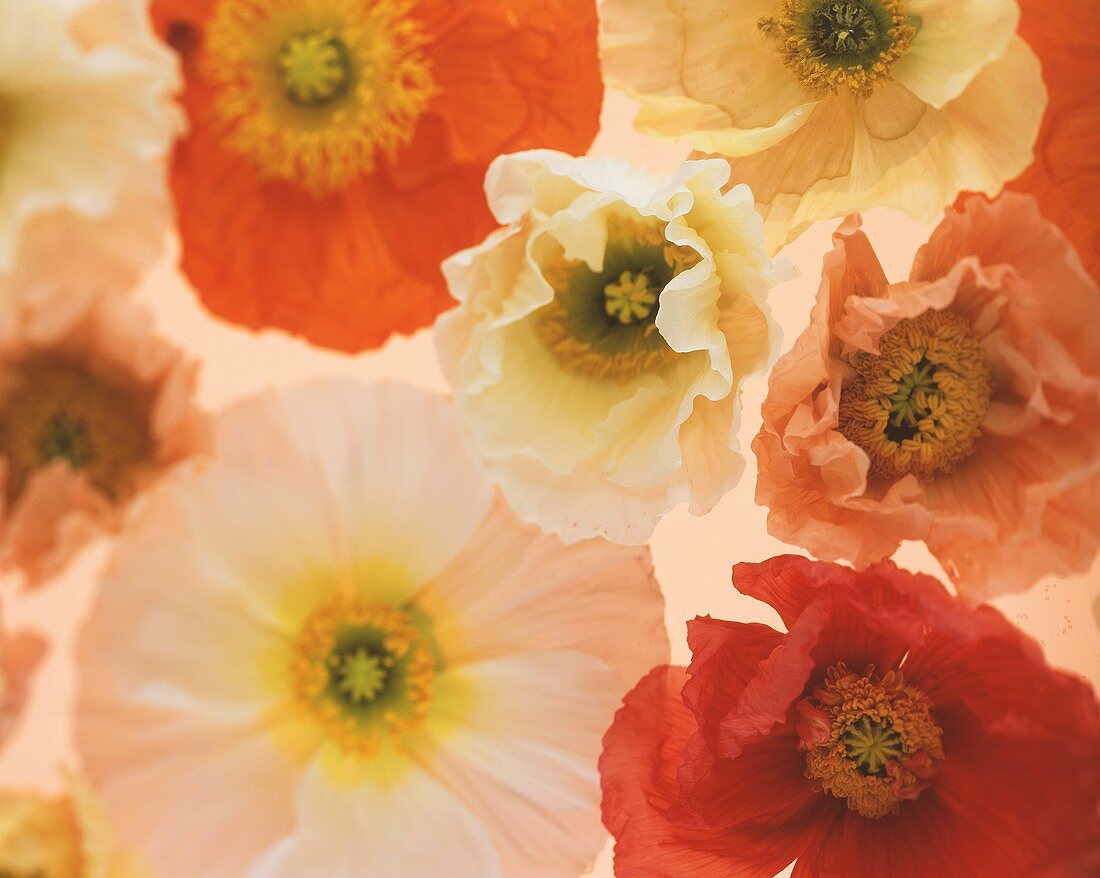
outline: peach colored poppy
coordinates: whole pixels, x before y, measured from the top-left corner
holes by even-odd
[[[889,556],[903,540],[924,540],[962,593],[973,600],[1025,588],[1041,577],[1087,570],[1100,546],[1100,327],[1095,318],[1100,293],[1062,233],[1040,216],[1034,199],[1010,193],[991,203],[977,196],[951,211],[916,255],[909,282],[889,283],[856,216],[848,219],[837,231],[809,327],[774,368],[763,409],[764,426],[752,445],[759,459],[758,503],[769,507],[770,533],[827,559],[845,558],[860,567]]]
[[[148,858],[159,878],[320,878],[404,878],[414,876],[561,878],[579,875],[603,846],[596,765],[602,734],[632,679],[668,655],[662,601],[647,551],[594,540],[569,546],[515,519],[465,452],[453,411],[443,398],[402,386],[329,381],[245,401],[218,418],[213,458],[164,482],[122,539],[80,646],[82,685],[75,733],[88,769],[125,844]]]
[[[0,313],[0,566],[21,570],[30,586],[40,585],[97,534],[116,530],[132,498],[168,468],[203,449],[206,421],[193,404],[198,366],[153,332],[150,314],[118,293],[42,287],[8,302]]]
[[[583,153],[597,133],[603,86],[596,53],[596,0],[155,0],[151,8],[159,30],[181,55],[186,83],[182,101],[191,123],[191,133],[176,147],[171,174],[183,247],[182,266],[205,303],[215,314],[250,328],[277,327],[324,346],[350,351],[378,347],[394,332],[409,333],[432,322],[450,303],[438,264],[448,255],[477,241],[494,227],[481,190],[485,168],[501,152],[542,145]]]

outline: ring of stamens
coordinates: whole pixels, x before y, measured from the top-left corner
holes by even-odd
[[[779,50],[785,64],[794,72],[805,89],[811,93],[837,92],[842,86],[861,98],[870,95],[876,87],[892,78],[892,68],[909,50],[917,31],[901,0],[785,0],[782,15],[777,19],[764,17],[757,24],[764,34],[777,38]]]
[[[600,379],[610,377],[624,385],[645,373],[656,371],[676,360],[676,354],[661,335],[655,323],[662,289],[675,277],[702,259],[694,249],[669,242],[666,236],[666,223],[614,214],[607,218],[607,243],[602,270],[594,271],[586,262],[557,255],[540,263],[541,272],[554,290],[554,300],[536,313],[535,333],[556,356],[564,368]]]
[[[904,320],[880,338],[878,355],[861,351],[850,360],[855,376],[841,394],[838,421],[839,431],[865,451],[871,460],[870,476],[891,479],[911,472],[924,480],[953,471],[972,454],[981,435],[981,424],[990,404],[993,381],[991,368],[979,341],[964,318],[954,312],[929,310],[917,317]]]
[[[377,751],[385,734],[398,745],[403,735],[420,727],[430,709],[435,675],[435,659],[424,635],[407,612],[385,605],[349,597],[336,599],[322,606],[309,617],[293,645],[290,669],[294,700],[319,724],[328,737],[348,752],[367,757]]]
[[[346,188],[351,182],[373,171],[380,156],[390,156],[409,140],[435,89],[425,48],[430,40],[424,26],[413,14],[411,0],[220,0],[207,28],[200,63],[201,74],[214,89],[213,114],[226,146],[252,163],[263,178],[289,181],[320,197]]]
[[[94,373],[78,362],[38,355],[21,364],[9,366],[11,384],[0,404],[0,452],[6,464],[8,502],[19,496],[29,479],[38,471],[56,462],[63,462],[112,500],[124,498],[135,488],[141,472],[153,463],[154,447],[150,421],[150,402],[140,390],[115,383]]]
[[[800,747],[806,751],[806,776],[813,781],[815,789],[846,800],[849,809],[874,820],[899,811],[902,801],[916,799],[931,783],[936,771],[936,763],[943,759],[942,732],[932,716],[930,700],[919,690],[905,684],[901,671],[890,671],[880,677],[869,667],[861,675],[850,672],[842,662],[827,671],[823,682],[812,694],[797,705]]]

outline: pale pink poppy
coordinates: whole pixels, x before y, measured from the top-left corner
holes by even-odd
[[[591,540],[568,545],[516,520],[464,449],[456,417],[445,399],[398,385],[374,387],[333,380],[244,402],[218,418],[213,458],[164,481],[129,527],[104,581],[79,653],[83,680],[77,715],[77,743],[124,845],[147,858],[159,878],[405,878],[409,876],[566,878],[579,875],[604,845],[596,764],[603,733],[633,679],[668,655],[661,598],[647,550]]]
[[[194,405],[197,369],[178,349],[154,334],[149,313],[119,294],[43,287],[4,303],[0,316],[0,567],[21,570],[32,587],[59,571],[74,554],[98,534],[115,530],[133,498],[165,470],[203,449],[206,420]]]
[[[0,626],[0,749],[14,733],[23,715],[31,690],[31,681],[46,652],[46,641],[36,634],[29,632],[7,632]]]
[[[760,462],[756,502],[769,507],[769,532],[828,560],[846,559],[861,567],[891,555],[903,540],[923,540],[962,593],[973,600],[1028,587],[1041,577],[1085,571],[1100,548],[1100,326],[1095,319],[1100,293],[1062,233],[1040,216],[1033,199],[1008,194],[994,203],[975,197],[949,212],[915,259],[909,282],[889,283],[856,216],[837,230],[809,327],[775,367],[763,409],[764,425],[753,446]]]

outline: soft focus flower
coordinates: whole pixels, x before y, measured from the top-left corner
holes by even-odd
[[[24,289],[64,271],[72,285],[83,285],[91,280],[127,284],[159,253],[170,219],[163,161],[179,124],[169,97],[178,80],[175,58],[151,33],[144,2],[133,0],[0,0],[0,221],[0,294]]]
[[[197,367],[178,350],[153,334],[149,313],[116,292],[42,288],[8,302],[0,313],[0,565],[21,570],[33,586],[57,571],[92,537],[115,529],[134,496],[169,467],[202,449],[205,421],[193,405]]]
[[[776,250],[811,223],[878,206],[893,206],[929,223],[962,189],[994,195],[1029,164],[1046,100],[1038,60],[1016,32],[1020,12],[1014,0],[630,0],[604,0],[602,49],[609,81],[643,103],[636,125],[646,133],[687,142],[700,150],[730,157],[735,178],[750,185],[765,216],[769,247]]]
[[[763,409],[764,425],[753,446],[760,463],[756,502],[769,507],[768,528],[773,535],[831,561],[842,557],[862,566],[890,555],[903,540],[924,540],[963,594],[972,599],[1027,587],[1042,576],[1087,570],[1100,545],[1100,323],[1095,319],[1100,293],[1059,231],[1039,216],[1033,199],[1007,194],[992,204],[974,196],[959,210],[952,209],[916,256],[909,282],[889,284],[855,216],[841,225],[825,266],[811,325],[775,367]]]
[[[1050,99],[1036,148],[1036,162],[1020,177],[1008,185],[1011,189],[1036,195],[1043,215],[1057,225],[1074,245],[1094,279],[1100,281],[1100,235],[1097,231],[1096,206],[1100,199],[1100,79],[1097,75],[1096,59],[1100,53],[1100,6],[1092,0],[1065,0],[1056,4],[1045,0],[1020,0],[1022,16],[1019,31],[1040,58]]]
[[[32,678],[46,652],[46,642],[38,635],[28,632],[7,632],[0,624],[0,750],[12,735],[21,719],[30,694]]]
[[[83,783],[73,780],[67,795],[52,799],[32,792],[0,790],[0,875],[16,878],[149,878],[149,871],[133,856],[117,848],[112,831],[94,794]]]
[[[656,668],[631,691],[607,734],[601,761],[605,823],[616,837],[615,868],[620,877],[697,875],[760,878],[774,875],[796,858],[795,878],[866,876],[968,878],[972,876],[1081,878],[1093,872],[1075,870],[1100,838],[1100,715],[1096,698],[1084,680],[1047,667],[1036,645],[990,607],[969,609],[932,578],[906,573],[887,561],[861,573],[835,565],[789,556],[734,567],[734,586],[778,610],[787,634],[763,625],[698,618],[688,624],[691,666]]]
[[[104,580],[97,610],[82,642],[80,664],[85,673],[77,722],[77,741],[123,838],[148,856],[159,878],[292,878],[577,876],[603,845],[596,764],[602,732],[631,680],[667,655],[661,600],[647,552],[595,541],[569,546],[517,522],[462,451],[457,425],[444,399],[394,384],[373,388],[333,381],[243,403],[220,420],[215,460],[175,478],[154,495]]]
[[[493,226],[481,189],[486,166],[500,152],[543,145],[584,153],[597,131],[603,87],[597,61],[595,0],[153,0],[152,9],[159,28],[182,55],[187,86],[182,99],[193,128],[175,151],[172,178],[183,244],[182,266],[208,307],[218,315],[253,328],[276,326],[325,346],[353,351],[379,346],[394,332],[410,332],[431,322],[449,303],[439,265],[444,257],[484,236]]]
[[[706,514],[736,482],[744,466],[736,442],[740,381],[769,363],[776,333],[766,302],[767,290],[785,274],[764,253],[761,221],[744,186],[720,194],[730,172],[722,161],[687,162],[673,178],[655,177],[613,160],[578,159],[545,150],[503,157],[492,165],[485,185],[495,216],[506,227],[445,263],[444,269],[459,306],[439,319],[436,338],[445,373],[456,389],[456,404],[473,443],[520,517],[571,540],[599,534],[626,544],[645,543],[662,513],[686,501],[694,514]]]

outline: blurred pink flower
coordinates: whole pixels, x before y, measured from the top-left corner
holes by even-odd
[[[41,288],[5,303],[0,314],[0,566],[23,571],[31,587],[55,573],[95,535],[116,530],[132,498],[168,468],[203,448],[206,422],[195,406],[196,366],[171,344],[154,335],[149,314],[117,293]]]
[[[976,197],[951,210],[916,257],[909,282],[889,284],[857,217],[851,217],[837,230],[809,327],[774,368],[763,408],[764,425],[753,445],[760,463],[756,502],[769,507],[768,531],[827,560],[846,559],[862,567],[891,555],[903,540],[924,540],[962,593],[973,600],[1028,587],[1042,576],[1087,570],[1100,546],[1100,323],[1095,319],[1100,293],[1062,233],[1040,217],[1033,199],[1009,194],[992,203]]]
[[[30,632],[9,633],[0,628],[0,750],[14,732],[22,716],[24,707],[29,697],[31,680],[47,650],[46,640]]]

